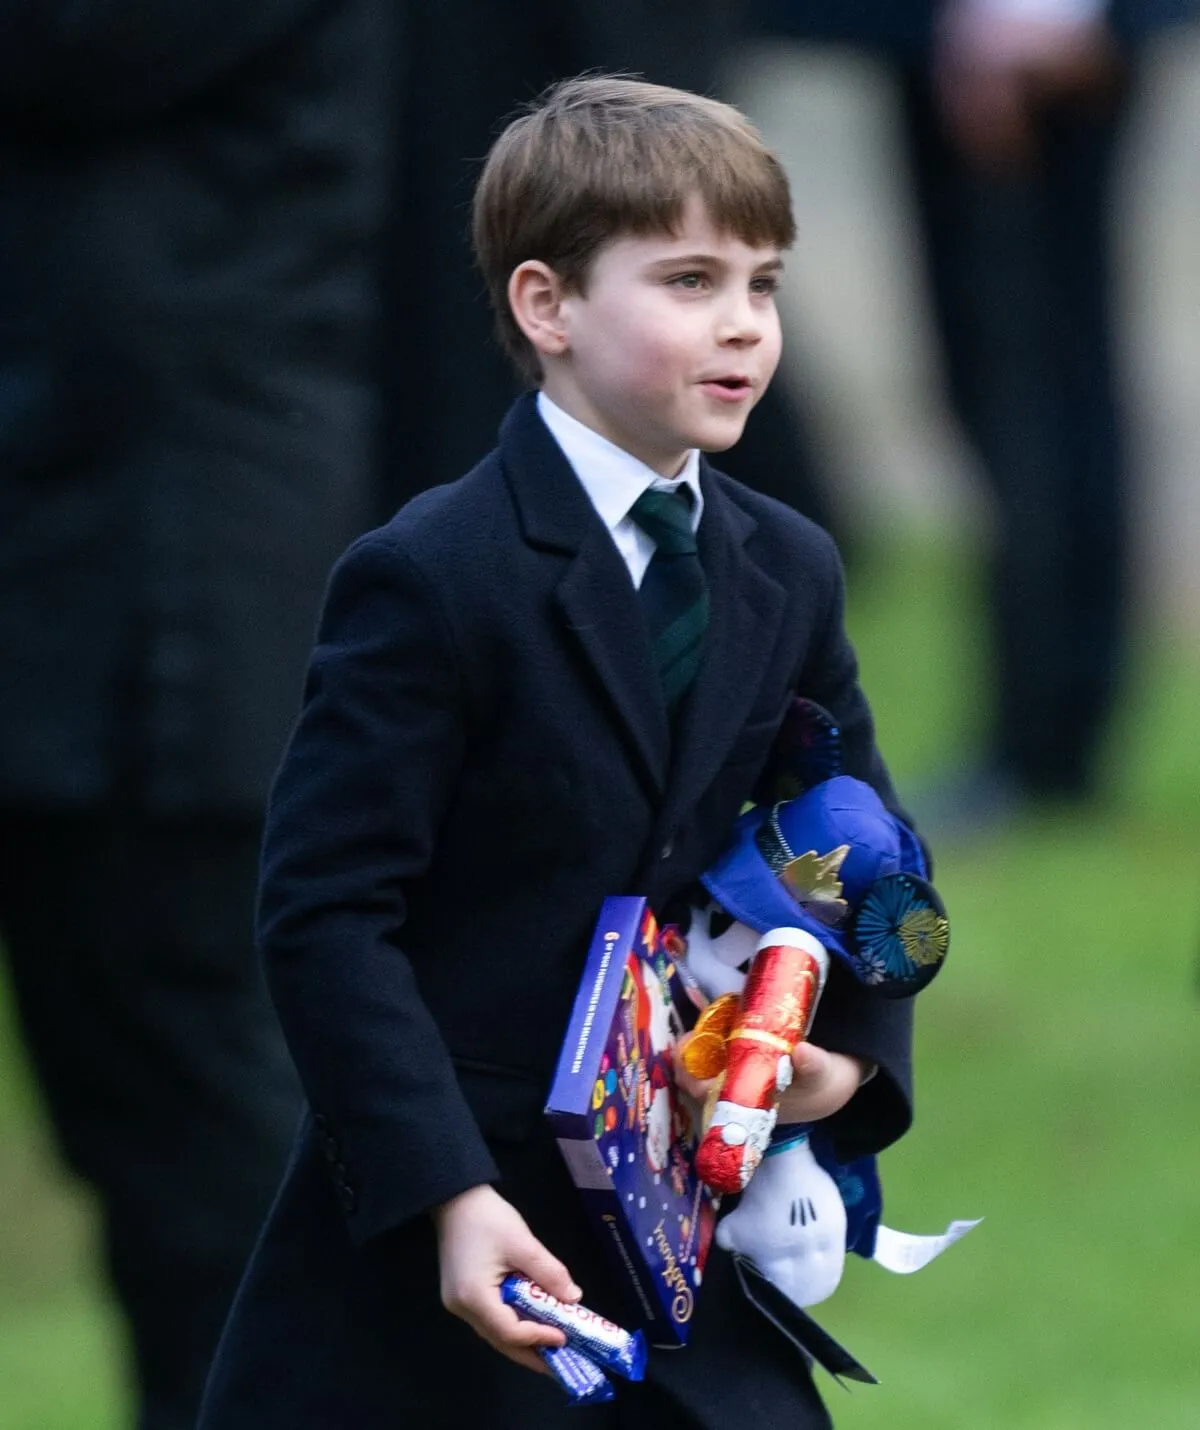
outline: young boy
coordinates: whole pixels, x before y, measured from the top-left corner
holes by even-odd
[[[506,346],[534,388],[505,418],[498,449],[458,483],[428,492],[353,546],[334,570],[299,722],[274,790],[263,863],[259,933],[274,995],[310,1104],[284,1184],[236,1303],[211,1377],[202,1430],[455,1430],[479,1420],[496,1430],[570,1425],[572,1413],[535,1351],[562,1338],[503,1307],[496,1287],[510,1270],[621,1321],[635,1318],[543,1123],[542,1108],[595,917],[605,895],[638,891],[662,912],[717,855],[764,762],[786,707],[797,690],[829,708],[841,726],[847,771],[871,782],[895,806],[843,626],[840,566],[829,538],[799,515],[719,475],[699,453],[731,447],[776,367],[781,340],[773,293],[794,229],[785,174],[748,123],[729,106],[625,78],[590,77],[563,83],[505,130],[490,154],[475,196],[475,242]],[[728,1260],[714,1248],[687,1350],[652,1353],[647,1380],[587,1413],[595,1427],[828,1426],[804,1361],[738,1294]],[[782,1115],[787,1122],[827,1117],[846,1156],[883,1147],[910,1121],[908,1005],[878,1003],[834,972]]]

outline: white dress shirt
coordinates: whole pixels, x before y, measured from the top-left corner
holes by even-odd
[[[539,391],[536,398],[539,414],[566,457],[595,508],[608,529],[630,573],[634,586],[639,588],[655,549],[654,541],[634,522],[629,512],[636,501],[649,487],[673,491],[686,485],[694,495],[691,511],[693,531],[698,529],[704,503],[699,484],[699,450],[690,449],[679,477],[667,480],[633,456],[576,419]]]

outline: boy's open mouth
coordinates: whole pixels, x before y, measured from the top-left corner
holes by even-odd
[[[725,375],[704,380],[701,384],[711,395],[725,401],[731,401],[745,398],[753,391],[753,385],[748,377],[734,375]]]

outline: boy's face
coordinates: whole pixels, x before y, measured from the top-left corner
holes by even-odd
[[[753,247],[715,228],[700,198],[690,201],[678,233],[615,239],[601,250],[591,266],[585,292],[564,294],[560,308],[564,342],[561,353],[542,358],[546,394],[571,414],[666,477],[677,474],[690,447],[723,452],[739,439],[750,411],[765,390],[779,361],[781,338],[775,296],[782,264],[775,247]]]

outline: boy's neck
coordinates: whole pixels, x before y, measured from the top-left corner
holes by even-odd
[[[564,414],[618,450],[640,462],[658,475],[668,480],[676,479],[685,468],[690,454],[690,449],[678,453],[660,454],[635,450],[608,431],[602,417],[584,397],[572,388],[553,381],[553,374],[547,374],[541,388],[542,397],[548,400]]]

